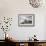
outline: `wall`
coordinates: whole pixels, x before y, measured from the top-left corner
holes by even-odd
[[[44,40],[45,39],[46,41],[46,35],[45,37],[46,33],[45,34],[46,30],[46,27],[45,29],[46,25],[46,19],[45,21],[46,12],[46,5],[43,4],[43,7],[35,8],[31,7],[28,0],[0,0],[0,17],[6,16],[7,17],[12,17],[13,19],[12,25],[10,31],[8,31],[10,34],[18,40],[26,40],[30,38],[28,37],[32,37],[35,33],[36,34],[38,39],[40,40]],[[33,27],[18,27],[18,14],[35,14],[35,26]],[[1,31],[0,35],[3,35],[1,33],[5,34]],[[0,36],[0,39],[2,39],[2,36]]]

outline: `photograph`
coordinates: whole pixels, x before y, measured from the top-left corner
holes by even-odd
[[[35,14],[19,14],[18,17],[18,25],[21,26],[34,26],[35,18]]]

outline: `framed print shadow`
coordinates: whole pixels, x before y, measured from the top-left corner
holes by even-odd
[[[18,14],[18,26],[23,26],[30,27],[35,26],[35,14]]]

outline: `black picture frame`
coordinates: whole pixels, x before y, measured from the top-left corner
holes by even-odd
[[[35,26],[35,14],[18,14],[18,26],[20,26],[31,27]]]

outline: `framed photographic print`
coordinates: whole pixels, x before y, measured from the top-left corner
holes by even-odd
[[[18,14],[18,26],[28,26],[26,27],[30,26],[31,26],[31,27],[35,25],[35,14]]]

